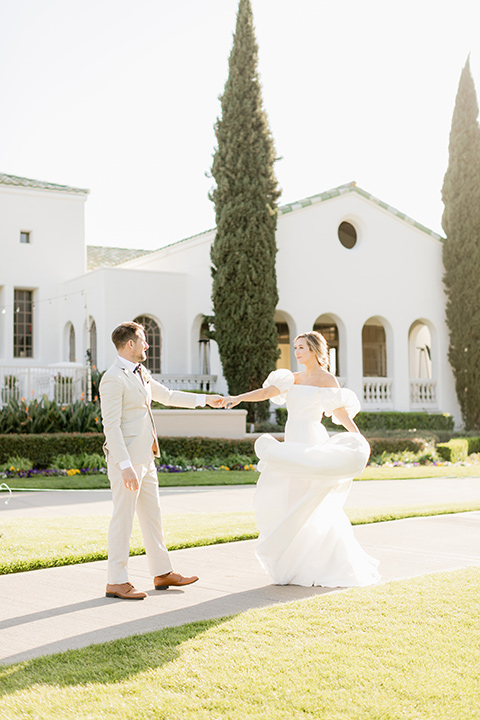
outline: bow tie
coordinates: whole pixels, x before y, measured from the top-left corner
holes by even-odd
[[[140,363],[136,365],[133,371],[133,373],[137,373],[138,372],[141,376],[141,365]]]

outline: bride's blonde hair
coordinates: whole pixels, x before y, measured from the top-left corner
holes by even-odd
[[[295,342],[301,338],[305,338],[308,348],[315,354],[317,361],[322,368],[327,371],[329,370],[329,359],[328,346],[326,341],[322,334],[316,331],[309,331],[311,332],[306,332],[299,335],[295,338]]]

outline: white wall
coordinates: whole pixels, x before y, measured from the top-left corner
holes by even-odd
[[[62,356],[59,338],[59,322],[61,302],[58,298],[58,287],[60,282],[85,271],[84,214],[85,193],[65,192],[0,185],[0,244],[2,255],[0,270],[0,361],[6,363],[27,364],[47,364],[59,361]],[[13,357],[13,316],[14,288],[34,290],[33,358],[18,359]],[[20,244],[20,231],[30,232],[30,244]]]

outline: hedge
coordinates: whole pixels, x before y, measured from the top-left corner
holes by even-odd
[[[5,463],[11,456],[18,456],[30,459],[36,468],[47,468],[54,456],[63,454],[102,453],[104,438],[103,434],[91,433],[60,433],[56,434],[14,434],[0,435],[0,464]],[[161,449],[173,457],[183,456],[189,459],[196,457],[202,457],[206,459],[236,454],[253,455],[254,438],[250,438],[238,440],[195,437],[160,437],[159,442]]]
[[[0,435],[0,464],[5,463],[11,456],[18,456],[30,459],[36,468],[49,468],[53,457],[62,454],[101,453],[105,436],[95,433],[60,433],[36,435],[32,434],[16,435]],[[201,457],[207,460],[216,457],[227,457],[232,454],[253,455],[255,438],[235,439],[223,439],[196,437],[159,437],[160,448],[172,458],[181,456],[190,460],[196,457]],[[377,436],[368,438],[372,451],[372,455],[378,455],[384,452],[423,451],[431,439],[420,436],[397,436],[385,437]],[[450,443],[466,443],[465,447],[473,448],[469,452],[480,450],[480,438],[470,438],[441,445],[450,448]],[[444,450],[445,456],[452,451]]]
[[[418,412],[400,412],[396,411],[386,412],[372,412],[360,411],[355,418],[355,422],[362,431],[393,430],[411,430],[416,429],[437,431],[438,430],[453,431],[454,427],[454,418],[449,414]],[[284,428],[287,418],[287,408],[278,408],[275,412],[277,424]],[[330,430],[338,430],[342,428],[334,423],[330,417],[324,417],[322,423]]]
[[[53,457],[57,455],[68,454],[80,454],[84,452],[101,454],[104,441],[104,435],[99,433],[47,433],[43,434],[6,434],[0,435],[0,464],[6,463],[9,457],[16,456],[27,458],[33,462],[36,468],[48,468]]]
[[[480,452],[480,437],[466,437],[464,438],[454,438],[445,443],[441,443],[437,444],[437,451],[444,461],[459,462],[466,460],[469,454]]]

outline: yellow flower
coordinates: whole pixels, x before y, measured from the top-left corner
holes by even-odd
[[[228,466],[222,465],[221,465],[219,469],[224,470],[230,471],[230,468],[226,467]]]
[[[78,469],[72,469],[74,468],[67,470],[67,476],[72,476],[80,473],[80,470]]]

